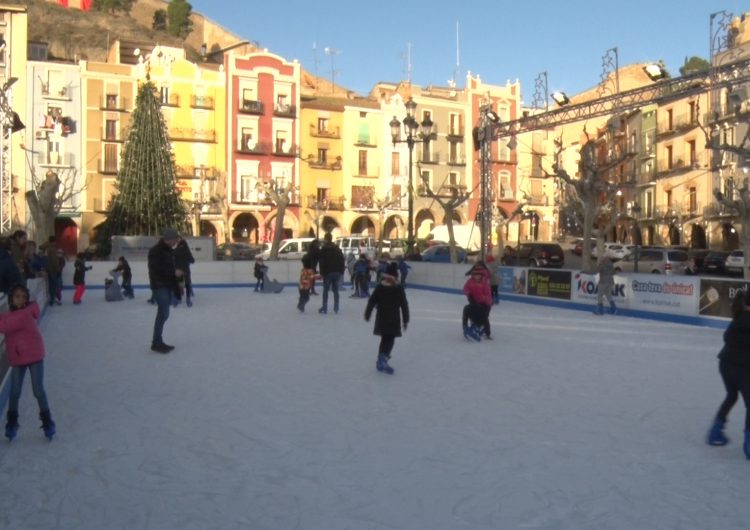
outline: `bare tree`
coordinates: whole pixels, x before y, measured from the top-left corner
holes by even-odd
[[[378,212],[378,223],[379,235],[377,251],[379,257],[382,253],[384,237],[384,229],[385,215],[387,211],[395,206],[400,204],[401,200],[405,195],[404,193],[393,198],[389,192],[383,197],[379,197],[377,196],[373,197],[373,202]]]
[[[586,141],[582,147],[579,165],[579,178],[572,178],[560,164],[560,159],[563,148],[561,137],[555,140],[556,150],[552,174],[545,172],[546,176],[560,178],[566,185],[567,191],[565,200],[577,202],[583,213],[583,241],[582,266],[584,270],[591,270],[591,238],[596,237],[598,254],[602,255],[604,251],[603,241],[606,233],[613,228],[617,221],[618,215],[616,209],[616,192],[619,186],[608,180],[611,170],[626,160],[628,155],[621,153],[616,144],[612,144],[608,155],[604,161],[597,160],[596,143],[584,129]]]
[[[27,163],[32,177],[32,188],[26,191],[25,196],[34,225],[34,231],[33,238],[40,242],[47,241],[50,236],[55,234],[55,221],[64,204],[78,195],[87,188],[87,184],[80,185],[77,181],[77,170],[73,168],[62,169],[59,173],[50,170],[46,172],[43,178],[39,177],[29,157],[29,150],[21,146],[26,152]]]
[[[504,229],[514,218],[523,214],[523,209],[529,204],[528,197],[524,193],[524,201],[518,204],[514,211],[507,217],[502,216],[499,209],[493,212],[494,221],[497,238],[497,258],[501,263],[505,250],[505,246]]]
[[[739,244],[743,251],[745,262],[743,269],[743,278],[750,277],[748,266],[750,259],[750,182],[747,176],[740,180],[730,175],[726,180],[725,193],[718,188],[713,190],[713,194],[717,202],[731,212],[739,222],[741,227],[739,234]],[[729,153],[736,155],[739,160],[745,160],[750,159],[750,127],[748,127],[739,145],[733,145],[721,140],[719,133],[714,133],[706,128],[703,124],[698,122],[706,139],[706,148],[711,149],[722,155]],[[699,108],[695,114],[700,115]],[[739,106],[736,110],[739,115]]]
[[[460,191],[457,186],[450,186],[450,195],[440,195],[435,193],[429,186],[429,179],[426,177],[422,177],[424,193],[438,203],[444,211],[444,217],[449,238],[449,243],[451,263],[458,263],[458,254],[456,250],[456,245],[453,226],[453,216],[455,211],[470,198],[471,194],[476,188],[471,192],[465,191]]]
[[[277,259],[280,243],[283,233],[285,209],[292,203],[292,195],[296,188],[292,183],[284,185],[277,185],[272,181],[266,181],[259,185],[268,198],[276,205],[277,209],[275,220],[274,235],[269,258],[273,260]]]

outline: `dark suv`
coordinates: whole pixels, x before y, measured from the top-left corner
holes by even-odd
[[[527,243],[521,243],[520,247],[514,248],[507,248],[502,260],[503,265],[511,265],[535,267],[558,268],[562,268],[564,264],[564,253],[560,245],[556,243],[550,243],[531,242]]]

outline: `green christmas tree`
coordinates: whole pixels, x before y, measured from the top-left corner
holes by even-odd
[[[176,184],[176,170],[166,125],[161,110],[156,88],[152,81],[147,81],[139,89],[127,139],[124,145],[121,160],[121,165],[116,184],[116,192],[109,205],[106,222],[99,231],[98,248],[101,254],[108,254],[110,249],[110,237],[114,235],[159,235],[167,226],[184,232],[187,226],[187,209],[180,197]]]

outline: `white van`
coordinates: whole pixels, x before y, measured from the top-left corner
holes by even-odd
[[[373,257],[375,256],[377,245],[375,238],[369,236],[351,235],[352,236],[337,237],[335,241],[336,245],[340,247],[345,257],[350,253],[353,253],[355,257],[359,257],[360,251],[364,251],[368,256]]]
[[[310,237],[311,238],[293,238],[282,240],[280,243],[277,257],[278,259],[291,260],[299,260],[307,253],[310,243],[315,239]],[[260,255],[265,260],[270,258],[271,251],[269,248]]]

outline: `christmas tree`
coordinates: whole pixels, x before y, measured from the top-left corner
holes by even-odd
[[[120,168],[116,184],[116,192],[109,204],[106,221],[98,233],[98,250],[100,254],[108,254],[110,249],[112,235],[160,235],[165,228],[174,228],[182,232],[187,227],[187,208],[180,198],[176,183],[176,170],[166,125],[161,110],[156,88],[152,81],[147,81],[139,89],[126,141],[123,148]]]

